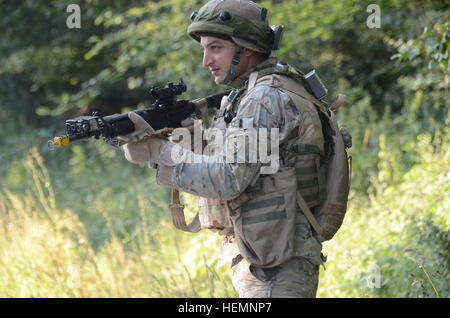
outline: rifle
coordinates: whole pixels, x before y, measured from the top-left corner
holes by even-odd
[[[87,139],[93,137],[98,140],[101,136],[108,143],[114,146],[118,145],[117,136],[129,134],[135,130],[134,124],[128,117],[128,113],[122,114],[116,114],[103,117],[95,112],[90,116],[82,116],[72,119],[66,120],[66,135],[58,136],[48,141],[49,148],[52,149],[69,145],[72,141]],[[175,100],[175,96],[180,95],[187,90],[187,87],[180,77],[178,84],[169,83],[163,88],[155,87],[151,88],[150,92],[155,101],[148,109],[133,111],[145,119],[156,131],[165,128],[177,128],[182,126],[181,122],[190,116],[195,112],[195,104],[187,100]],[[223,96],[228,94],[228,92],[218,94],[205,97],[208,108],[220,108],[220,103]]]

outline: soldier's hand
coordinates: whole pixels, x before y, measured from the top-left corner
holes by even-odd
[[[155,131],[147,121],[140,116],[134,112],[129,112],[128,115],[129,118],[133,123],[135,127],[135,130],[129,134],[118,136],[119,144],[120,146],[130,142],[137,142],[147,138],[152,135]]]
[[[123,136],[119,136],[119,140],[123,142],[121,146],[124,152],[126,159],[131,162],[137,164],[146,163],[148,162],[159,163],[161,149],[167,141],[156,136],[149,138],[155,131],[142,117],[131,111],[128,116],[133,122],[135,126],[135,131],[129,134]]]

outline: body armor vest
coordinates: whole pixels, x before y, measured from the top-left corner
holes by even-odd
[[[321,122],[314,101],[317,101],[307,91],[299,80],[302,76],[288,65],[278,64],[251,74],[247,85],[239,90],[236,97],[231,101],[226,97],[222,99],[221,108],[217,111],[213,125],[217,129],[226,129],[227,124],[223,118],[227,111],[235,115],[240,101],[253,87],[261,85],[277,88],[289,96],[300,117],[300,123],[280,146],[281,167],[277,173],[270,175],[262,175],[254,182],[237,198],[229,201],[198,197],[200,227],[226,232],[233,228],[240,253],[255,266],[272,267],[280,264],[293,256],[301,256],[304,251],[309,249],[296,243],[296,235],[300,235],[303,239],[311,237],[311,227],[296,203],[297,190],[302,194],[309,208],[319,204],[324,195],[325,178],[322,160],[324,153],[324,141]]]
[[[298,112],[301,119],[301,125],[291,133],[291,137],[284,144],[280,145],[280,155],[285,166],[295,167],[298,189],[310,208],[314,207],[324,198],[325,175],[322,166],[321,158],[324,154],[324,142],[321,123],[316,107],[312,102],[313,98],[299,82],[286,75],[278,74],[283,71],[287,73],[289,66],[279,64],[274,68],[267,69],[259,72],[254,84],[249,79],[249,86],[242,91],[232,105],[226,96],[222,99],[221,107],[216,113],[213,128],[225,131],[227,125],[224,120],[224,113],[233,106],[234,112],[237,113],[236,105],[253,86],[264,85],[278,88],[289,95]],[[224,221],[227,217],[217,217],[224,212],[225,201],[216,199],[198,197],[198,203],[201,214],[200,219],[204,220],[203,228],[210,228],[214,221]],[[262,181],[258,179],[257,184],[245,191],[254,192]],[[274,72],[266,75],[270,71]]]

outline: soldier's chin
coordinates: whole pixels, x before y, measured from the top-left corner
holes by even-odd
[[[223,83],[225,80],[227,76],[228,75],[225,75],[216,77],[215,78],[214,80],[216,84],[223,84]]]

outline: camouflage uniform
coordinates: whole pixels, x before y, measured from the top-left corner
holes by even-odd
[[[211,129],[225,133],[224,144],[215,145],[218,151],[200,155],[170,142],[161,145],[158,161],[157,180],[158,184],[197,195],[199,208],[198,219],[201,227],[216,231],[223,236],[220,253],[219,266],[231,262],[232,282],[240,297],[314,297],[317,289],[322,246],[313,236],[311,226],[296,204],[297,190],[303,195],[309,207],[315,207],[320,200],[320,179],[319,159],[324,150],[320,121],[312,98],[302,85],[301,74],[289,66],[278,63],[275,58],[270,58],[237,78],[233,75],[236,70],[242,47],[269,54],[275,42],[274,33],[269,27],[264,11],[251,1],[241,0],[211,0],[193,17],[187,33],[197,40],[204,34],[225,36],[237,44],[230,71],[219,82],[238,89],[235,97],[224,97],[220,108],[217,112]],[[242,142],[236,142],[236,134],[226,129],[239,127],[238,134],[244,135],[252,129],[267,129],[268,134],[267,144],[271,144],[271,138],[279,138],[281,159],[277,164],[280,170],[270,176],[261,173],[265,166],[261,160],[253,162],[247,152],[240,162],[229,162],[226,158],[230,151],[238,152],[241,146],[249,150],[250,142],[246,137]],[[272,136],[271,128],[279,128],[278,136]],[[226,121],[224,117],[226,113],[232,114],[232,121]],[[174,154],[177,159],[195,158],[190,162],[174,159]]]
[[[170,164],[170,160],[165,161],[168,165],[158,165],[157,183],[199,196],[199,211],[202,227],[211,229],[223,234],[219,266],[232,261],[232,282],[241,297],[314,297],[318,282],[319,264],[321,264],[321,245],[312,235],[311,226],[299,209],[295,216],[295,257],[273,268],[264,268],[253,266],[245,259],[240,256],[241,252],[233,234],[233,225],[229,216],[232,211],[232,203],[251,191],[262,177],[260,173],[262,162],[228,163],[222,159],[212,163],[203,155],[195,155],[202,157],[202,163],[184,163]],[[280,89],[265,85],[256,85],[255,87],[243,93],[237,107],[235,116],[229,125],[224,122],[222,115],[227,105],[226,97],[211,129],[224,129],[228,126],[240,126],[245,122],[246,127],[259,128],[279,128],[280,144],[285,144],[296,132],[299,126],[303,126],[301,130],[308,136],[307,130],[312,127],[307,121],[306,116],[302,118],[291,97]],[[277,65],[276,59],[270,59],[256,67],[262,70]],[[232,84],[246,83],[251,70],[235,80]],[[162,152],[163,158],[173,150],[170,144]],[[315,143],[321,144],[320,134],[311,134],[319,139]],[[313,107],[309,101],[304,100],[305,105]],[[251,127],[247,119],[251,120]],[[279,168],[283,168],[283,162]]]

